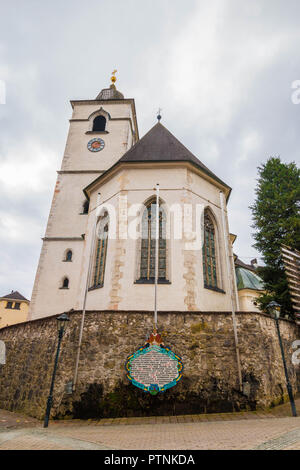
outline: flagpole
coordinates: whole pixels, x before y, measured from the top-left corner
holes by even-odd
[[[97,200],[97,204],[95,214],[95,219],[93,228],[92,237],[90,248],[89,259],[88,269],[87,273],[85,290],[83,304],[83,308],[80,328],[76,359],[74,375],[72,387],[73,392],[75,391],[77,382],[78,374],[78,370],[81,347],[83,332],[85,317],[86,309],[86,305],[87,295],[90,283],[91,274],[92,268],[92,258],[96,235],[98,208],[100,204],[100,193],[98,193]]]
[[[158,273],[159,251],[159,184],[156,184],[156,226],[155,247],[155,289],[154,310],[154,321],[155,329],[157,329],[157,295]]]
[[[220,202],[222,218],[223,233],[224,239],[225,254],[229,287],[230,294],[231,298],[232,316],[234,335],[236,355],[238,372],[238,376],[240,391],[243,391],[242,375],[240,355],[240,350],[238,336],[237,328],[236,315],[235,316],[237,306],[235,304],[237,301],[235,297],[236,288],[237,287],[233,288],[233,283],[235,279],[233,275],[233,271],[234,267],[230,265],[229,250],[229,237],[228,222],[225,216],[225,200],[224,193],[220,190]]]

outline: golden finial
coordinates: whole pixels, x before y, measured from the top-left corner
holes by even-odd
[[[111,78],[111,82],[114,84],[115,83],[117,79],[115,75],[117,71],[116,69],[114,70],[113,70]]]

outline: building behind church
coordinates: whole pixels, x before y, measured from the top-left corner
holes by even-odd
[[[12,291],[8,294],[0,297],[0,328],[15,324],[24,322],[28,320],[29,308],[30,302],[21,294],[17,291]]]

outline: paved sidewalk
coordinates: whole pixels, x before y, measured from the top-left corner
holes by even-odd
[[[287,449],[300,450],[300,417],[298,418],[282,418],[215,422],[152,424],[129,425],[125,427],[121,425],[104,426],[90,425],[78,425],[66,426],[57,424],[45,429],[41,427],[19,429],[0,432],[0,450],[104,450],[108,451],[117,450],[173,450],[177,452],[181,450],[247,450],[251,449],[264,450]]]
[[[33,418],[20,414],[11,412],[6,410],[0,409],[0,432],[4,430],[11,429],[25,428],[29,427],[40,426],[40,422],[37,420]]]
[[[43,429],[43,423],[33,419],[5,411],[0,409],[0,450],[105,450],[172,450],[176,451],[185,450],[246,450],[250,449],[263,450],[300,450],[300,417],[291,417],[290,407],[289,403],[264,412],[231,413],[181,416],[138,418],[128,418],[93,420],[83,421],[78,420],[62,421],[50,421],[49,428]],[[296,402],[300,415],[300,398]]]

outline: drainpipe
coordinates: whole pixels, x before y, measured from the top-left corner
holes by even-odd
[[[224,239],[225,253],[226,262],[228,279],[229,279],[229,285],[231,301],[232,313],[232,318],[234,334],[236,355],[237,361],[239,384],[241,393],[243,389],[242,380],[241,366],[240,357],[240,352],[238,339],[236,317],[235,313],[238,306],[238,301],[236,288],[234,287],[233,282],[235,282],[235,272],[234,274],[231,260],[230,262],[229,245],[229,238],[228,221],[225,217],[225,200],[224,193],[220,190],[220,201],[222,217],[222,222]]]

